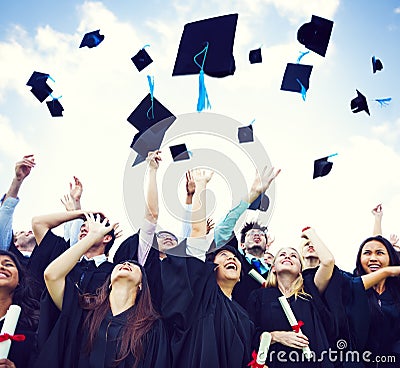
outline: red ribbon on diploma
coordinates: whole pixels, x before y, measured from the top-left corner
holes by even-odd
[[[252,352],[252,356],[253,360],[248,364],[249,367],[254,368],[263,368],[264,366],[264,364],[261,364],[257,363],[256,359],[257,357],[257,353],[255,350]]]
[[[311,228],[310,226],[306,226],[306,227],[302,229],[302,233],[303,232]]]
[[[5,340],[10,340],[19,342],[24,341],[26,337],[23,334],[11,335],[7,333],[0,335],[0,342],[7,341]]]
[[[297,333],[298,333],[301,327],[304,326],[304,322],[300,320],[299,320],[297,324],[292,326],[291,326],[293,331]]]

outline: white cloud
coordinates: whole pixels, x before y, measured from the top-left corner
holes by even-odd
[[[394,9],[394,13],[396,14],[400,14],[400,7],[398,7]]]

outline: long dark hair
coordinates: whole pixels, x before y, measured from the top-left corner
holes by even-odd
[[[37,327],[39,319],[39,309],[40,305],[38,300],[34,298],[33,288],[34,282],[32,278],[28,274],[24,266],[19,262],[17,257],[11,252],[3,250],[0,250],[0,256],[8,256],[14,263],[18,271],[19,282],[16,288],[14,289],[12,297],[12,303],[21,306],[21,313],[18,322],[23,327],[35,330]]]
[[[390,241],[382,236],[378,235],[379,236],[373,236],[368,238],[362,242],[358,250],[356,262],[355,275],[360,276],[365,275],[366,273],[361,264],[361,256],[363,248],[365,244],[371,241],[377,241],[381,243],[386,249],[388,253],[389,259],[389,266],[400,266],[400,259],[396,251]],[[389,291],[393,298],[400,312],[400,277],[388,277],[385,281],[385,289]],[[379,311],[380,314],[380,308],[375,294],[371,289],[367,291],[368,298],[371,312],[373,316],[376,316]]]
[[[125,326],[124,325],[122,335],[118,337],[120,344],[120,349],[117,354],[116,365],[125,359],[131,353],[135,359],[135,363],[133,368],[137,367],[138,363],[144,357],[144,344],[146,340],[146,336],[156,321],[161,318],[154,308],[151,300],[151,296],[145,271],[143,267],[135,261],[130,260],[128,261],[140,267],[142,273],[141,290],[138,290],[135,303],[135,307],[130,309]],[[96,295],[90,294],[83,294],[80,301],[82,308],[89,310],[83,326],[88,329],[88,340],[84,350],[89,353],[93,346],[94,341],[101,324],[110,308],[109,298],[111,274],[97,291]]]

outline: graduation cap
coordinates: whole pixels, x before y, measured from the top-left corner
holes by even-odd
[[[374,55],[372,58],[372,65],[374,75],[377,72],[375,71],[379,71],[383,69],[383,65],[380,59],[376,59]]]
[[[178,161],[190,159],[189,151],[187,149],[186,144],[182,143],[184,144],[180,144],[172,146],[169,147],[172,157],[174,161]]]
[[[49,110],[53,118],[54,117],[58,117],[63,116],[62,112],[64,109],[60,102],[59,103],[59,98],[54,98],[50,101],[47,101],[46,103]]]
[[[259,210],[264,212],[268,209],[270,201],[268,196],[263,193],[262,193],[252,202],[248,208],[248,209],[253,210]]]
[[[358,96],[351,100],[351,109],[353,113],[357,113],[363,111],[365,111],[369,116],[370,114],[367,102],[366,97],[357,90],[356,89],[357,95]]]
[[[281,86],[281,90],[297,92],[302,94],[303,100],[305,100],[306,92],[309,87],[309,80],[313,66],[312,65],[298,64],[288,63],[286,67]]]
[[[254,140],[253,133],[253,129],[252,124],[254,123],[255,119],[253,119],[253,120],[250,124],[250,125],[243,127],[239,127],[238,130],[238,137],[239,143],[253,142]]]
[[[153,98],[150,92],[140,103],[130,115],[127,119],[139,132],[134,137],[131,146],[138,154],[138,156],[135,161],[134,165],[144,161],[149,151],[153,151],[158,149],[161,147],[162,141],[167,130],[177,118],[154,97]]]
[[[262,63],[262,59],[261,48],[259,48],[257,49],[251,50],[249,53],[249,60],[251,64],[258,63]]]
[[[143,48],[138,51],[138,53],[131,58],[132,61],[138,70],[139,72],[145,68],[154,61],[151,58],[147,52],[146,53],[145,47],[150,45],[145,45]]]
[[[308,49],[324,57],[328,46],[334,22],[318,16],[312,15],[311,22],[303,24],[298,30],[297,35],[297,40],[302,44]]]
[[[184,26],[173,71],[173,76],[199,74],[200,68],[194,61],[195,56],[201,52],[207,44],[209,45],[207,53],[204,57],[203,68],[205,74],[211,77],[217,77],[219,78],[234,74],[236,68],[233,53],[233,46],[235,35],[238,14],[231,14],[202,20],[189,23]]]
[[[43,73],[34,71],[26,84],[27,85],[31,87],[31,91],[37,99],[41,102],[43,102],[53,91],[46,83],[48,78],[53,79],[47,74]]]
[[[318,177],[322,177],[328,175],[330,172],[332,168],[333,164],[332,162],[328,161],[329,158],[337,155],[337,153],[321,158],[314,161],[314,165],[313,178],[314,179]]]
[[[87,46],[88,48],[92,48],[98,46],[104,39],[104,35],[100,35],[100,30],[96,30],[85,34],[83,38],[79,47],[80,48]]]

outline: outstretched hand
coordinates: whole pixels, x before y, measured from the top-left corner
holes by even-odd
[[[149,151],[147,156],[146,160],[150,168],[154,169],[158,169],[159,167],[159,162],[162,160],[160,155],[161,151],[162,150],[157,150],[155,151]]]
[[[196,186],[195,182],[193,178],[190,170],[189,169],[186,173],[186,191],[188,196],[193,196],[193,195],[195,192]]]
[[[281,172],[281,168],[275,171],[273,166],[267,170],[267,166],[266,165],[260,173],[257,171],[252,185],[250,191],[250,197],[254,200],[262,193],[264,193],[269,187],[273,181],[279,174]]]
[[[371,210],[371,213],[376,217],[382,217],[383,213],[382,204],[379,204]]]
[[[211,179],[214,173],[214,171],[209,169],[194,169],[192,172],[192,177],[196,184],[199,183],[206,185]]]
[[[80,201],[83,190],[83,186],[81,182],[78,178],[74,176],[73,178],[74,180],[74,186],[73,183],[70,183],[70,195],[72,199],[76,202],[78,202]]]
[[[15,176],[18,181],[22,181],[30,174],[31,170],[35,165],[35,162],[34,155],[32,154],[30,155],[23,156],[22,160],[17,162],[15,166]]]
[[[104,217],[102,221],[100,215],[91,213],[84,213],[88,227],[88,235],[91,235],[99,239],[100,239],[110,232],[112,230],[114,230],[118,228],[119,224],[117,223],[108,226],[106,225],[110,223],[109,222],[108,218]]]

